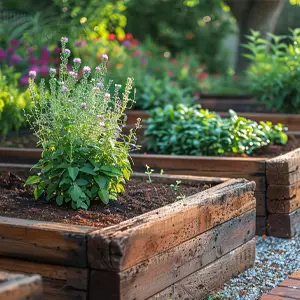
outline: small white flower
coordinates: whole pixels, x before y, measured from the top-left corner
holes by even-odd
[[[105,93],[105,97],[106,99],[110,99],[110,94],[109,93]]]

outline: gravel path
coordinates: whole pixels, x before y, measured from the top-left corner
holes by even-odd
[[[220,290],[213,295],[209,296],[208,299],[219,299],[250,300],[254,300],[259,299],[260,296],[276,286],[290,275],[291,273],[300,268],[300,237],[295,238],[290,240],[271,237],[262,238],[257,236],[256,259],[255,266],[247,270],[229,282]]]

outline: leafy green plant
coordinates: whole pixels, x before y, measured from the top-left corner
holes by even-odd
[[[269,33],[270,40],[262,38],[259,32],[253,30],[251,35],[247,36],[249,43],[243,46],[251,52],[243,55],[253,62],[247,71],[247,73],[251,81],[250,88],[260,101],[266,104],[267,108],[276,108],[278,111],[286,113],[300,113],[300,87],[299,83],[300,75],[300,28],[291,31],[291,36],[279,36]]]
[[[15,72],[13,68],[1,67],[0,70],[0,133],[5,136],[9,131],[14,131],[18,130],[27,126],[26,121],[24,114],[24,110],[28,110],[31,102],[30,95],[28,91],[20,91],[18,87],[18,81],[21,75],[21,74]]]
[[[108,55],[103,55],[101,64],[92,72],[90,67],[86,66],[81,70],[82,76],[78,76],[81,60],[75,57],[72,71],[68,71],[67,67],[70,50],[66,49],[67,38],[62,38],[61,64],[57,77],[55,69],[50,69],[49,94],[44,79],[41,80],[37,94],[34,81],[36,75],[34,71],[29,72],[29,86],[34,106],[27,118],[43,148],[42,158],[33,168],[41,168],[41,172],[37,175],[29,177],[25,185],[35,184],[34,195],[37,200],[45,191],[47,200],[55,200],[58,205],[68,204],[74,209],[82,208],[87,210],[93,201],[101,200],[106,205],[110,199],[116,199],[117,194],[124,191],[124,184],[130,177],[132,171],[128,155],[129,151],[137,147],[135,143],[135,129],[132,129],[128,135],[122,134],[122,128],[125,124],[124,112],[130,102],[135,101],[128,97],[132,88],[133,78],[128,78],[122,99],[119,95],[121,85],[115,84],[113,95],[108,92],[113,82],[106,80],[107,65]]]
[[[182,181],[177,180],[175,184],[170,184],[170,187],[175,191],[177,191],[179,189],[181,182]]]
[[[148,178],[147,182],[150,183],[152,182],[151,177],[151,175],[154,171],[155,170],[150,168],[152,167],[150,167],[147,165],[146,164],[146,169],[145,173],[148,177]]]
[[[230,118],[223,118],[213,112],[203,109],[199,105],[192,107],[187,107],[181,104],[176,106],[168,105],[164,108],[158,108],[150,112],[150,117],[147,122],[148,126],[145,132],[148,149],[157,153],[185,155],[221,155],[227,153],[242,153],[251,154],[257,149],[270,144],[285,144],[288,140],[282,124],[273,125],[271,122],[262,122],[258,123],[244,118],[237,115],[234,111],[230,111]]]

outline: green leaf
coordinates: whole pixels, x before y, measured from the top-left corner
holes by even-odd
[[[71,197],[73,201],[77,202],[82,194],[82,191],[80,187],[75,183],[70,187],[69,192]]]
[[[39,169],[43,166],[44,162],[43,160],[39,160],[39,162],[34,165],[33,165],[31,169]]]
[[[62,186],[64,184],[71,184],[72,182],[72,180],[68,177],[63,178],[60,182],[59,185],[60,186]]]
[[[60,195],[56,197],[56,202],[60,207],[63,203],[64,197],[61,195]]]
[[[90,183],[86,180],[81,178],[77,179],[76,180],[76,184],[79,186],[84,186],[89,184]]]
[[[46,186],[46,182],[42,181],[44,182],[42,182],[38,185],[35,187],[34,192],[34,197],[36,201],[42,194]]]
[[[79,168],[77,167],[69,167],[68,169],[69,175],[73,181],[75,181],[79,172]]]
[[[108,172],[109,173],[111,173],[117,176],[121,176],[122,175],[121,171],[117,168],[112,166],[103,166],[98,169],[102,171],[106,173],[105,174]]]
[[[80,207],[86,210],[88,209],[88,205],[86,203],[82,202]]]
[[[91,189],[92,198],[93,196],[94,198],[97,194],[99,189],[98,189],[96,185],[94,185]]]
[[[52,184],[48,186],[47,191],[47,195],[49,195],[53,194],[53,193],[56,189],[58,185],[58,182],[54,182],[56,183],[52,183]]]
[[[97,175],[97,174],[90,166],[86,165],[84,167],[80,168],[80,172],[87,173],[85,174]]]
[[[31,175],[33,176],[29,176],[24,185],[24,186],[38,183],[42,180],[41,179],[40,177],[36,175]]]
[[[50,171],[51,169],[52,171],[53,165],[51,162],[50,164],[49,164],[45,167],[42,169],[42,173],[44,173],[44,174]]]
[[[108,178],[107,178],[104,176],[98,175],[94,177],[94,179],[98,186],[102,189],[103,189],[107,186],[109,182]]]
[[[109,202],[109,195],[108,191],[104,189],[100,189],[98,192],[98,196],[99,196],[103,203],[107,205]]]

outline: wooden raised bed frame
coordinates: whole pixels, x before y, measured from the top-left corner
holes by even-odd
[[[37,300],[42,299],[42,281],[39,275],[26,276],[21,274],[11,274],[0,270],[0,299],[7,300]]]
[[[257,234],[262,235],[267,234],[272,236],[289,238],[294,236],[300,232],[300,148],[281,156],[270,159],[264,158],[243,158],[221,157],[154,155],[132,154],[135,172],[144,172],[146,163],[158,173],[162,168],[166,174],[171,174],[236,178],[245,178],[256,183],[256,188],[255,195],[257,202]],[[0,162],[21,163],[35,163],[39,158],[42,150],[34,149],[0,148]]]
[[[186,299],[202,299],[225,281],[253,265],[255,256],[255,200],[254,196],[255,183],[242,179],[234,180],[185,176],[153,175],[151,179],[173,183],[178,179],[187,184],[191,184],[200,182],[215,186],[185,199],[123,222],[117,225],[98,230],[97,228],[56,223],[0,217],[0,267],[5,270],[28,273],[37,273],[43,276],[45,299],[82,299],[96,300],[100,299],[118,300],[167,299],[166,295],[174,299],[181,295]],[[6,165],[6,169],[16,171],[17,166]],[[20,171],[26,170],[26,166],[19,166]],[[138,176],[144,179],[144,174]]]

